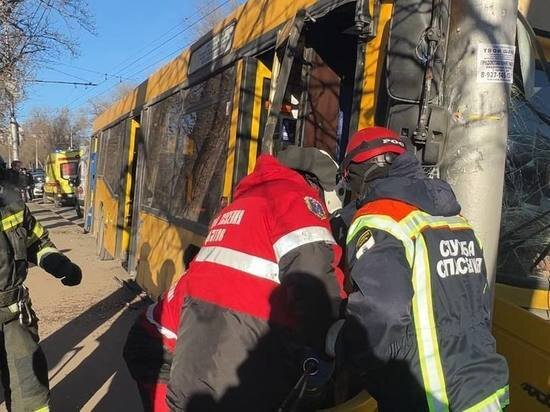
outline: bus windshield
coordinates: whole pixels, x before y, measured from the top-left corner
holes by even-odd
[[[77,177],[78,173],[78,162],[69,162],[67,163],[61,163],[61,177],[64,179],[68,180],[68,179]]]

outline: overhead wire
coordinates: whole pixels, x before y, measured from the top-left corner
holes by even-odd
[[[112,71],[116,70],[117,68],[136,56],[138,56],[142,51],[147,50],[149,46],[153,45],[153,44],[167,35],[175,29],[179,28],[188,21],[192,18],[201,13],[197,11],[191,15],[186,17],[180,22],[173,26],[161,35],[154,39],[138,50],[123,60],[114,67],[113,67]],[[212,0],[206,4],[205,7],[209,7],[217,2],[219,0]]]
[[[61,62],[60,62],[56,64],[59,64],[66,67],[72,68],[77,70],[100,75],[106,78],[111,77],[111,78],[115,78],[120,80],[124,80],[133,81],[134,79],[127,78],[122,76],[117,76],[107,72],[103,72],[79,66]]]
[[[167,39],[166,40],[138,58],[130,62],[117,72],[114,74],[118,74],[125,70],[152,53],[169,42],[187,31],[194,26],[207,17],[211,15],[230,2],[232,0],[225,0],[216,7],[196,21],[185,27],[172,36]]]
[[[84,82],[90,82],[89,79],[86,79],[69,73],[53,68],[46,68],[46,70],[52,71],[71,77],[80,80]]]
[[[232,0],[224,0],[214,8],[179,31],[178,34],[171,37],[147,52],[146,54],[140,57],[113,74],[113,76],[117,76],[138,61],[154,52],[180,35],[184,33],[205,19],[210,16],[229,3]],[[134,77],[144,71],[163,61],[190,46],[194,40],[193,40],[180,47],[159,59],[135,72],[130,75],[124,75],[130,78]],[[69,108],[78,107],[82,106],[85,102],[78,105],[73,104],[89,95],[90,91],[88,91],[76,98],[69,103]],[[117,82],[109,88],[91,96],[88,98],[91,99],[96,98],[105,94],[117,86]],[[98,87],[107,82],[107,79],[98,83]],[[192,16],[194,16],[201,13],[199,11]]]

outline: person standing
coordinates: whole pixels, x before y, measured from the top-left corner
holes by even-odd
[[[338,268],[341,252],[330,231],[329,216],[323,198],[323,191],[334,189],[336,172],[334,161],[317,149],[290,146],[276,157],[261,155],[252,174],[242,179],[235,191],[233,202],[222,210],[212,222],[204,244],[184,277],[185,294],[172,365],[167,398],[169,409],[176,411],[273,411],[280,406],[299,378],[307,347],[317,353],[323,353],[326,333],[331,323],[340,315],[343,275]]]
[[[406,151],[405,145],[396,133],[382,126],[359,130],[351,139],[341,169],[357,208],[347,235],[347,263],[353,287],[348,299],[345,321],[336,323],[331,329],[331,335],[337,335],[329,352],[339,353],[357,373],[366,388],[378,402],[380,411],[499,411],[508,404],[508,367],[505,359],[496,352],[494,339],[491,333],[490,313],[492,292],[488,284],[482,246],[472,227],[460,213],[461,209],[450,186],[442,180],[427,178],[416,156]]]
[[[168,412],[166,396],[174,348],[176,344],[177,334],[183,302],[188,295],[186,284],[187,277],[185,272],[176,283],[154,303],[148,306],[139,316],[130,330],[126,342],[123,352],[123,356],[132,377],[136,382],[145,412]],[[184,252],[184,266],[186,270],[200,249],[191,243]]]
[[[49,238],[47,230],[38,223],[22,200],[16,187],[9,181],[5,162],[0,157],[0,373],[8,411],[36,411],[45,412],[49,410],[49,393],[47,360],[38,343],[37,317],[33,311],[28,289],[24,285],[29,263],[36,264],[60,280],[66,286],[79,285],[82,276],[80,268],[57,250]]]
[[[26,185],[25,186],[27,194],[27,197],[28,201],[32,201],[33,199],[34,180],[33,175],[27,170],[29,169],[24,169],[23,168],[26,181]]]

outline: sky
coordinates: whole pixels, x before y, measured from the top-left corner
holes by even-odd
[[[88,100],[97,97],[106,97],[113,93],[120,81],[137,85],[165,63],[173,58],[193,40],[197,38],[196,26],[185,29],[200,18],[197,5],[211,4],[215,7],[225,2],[222,0],[89,0],[90,9],[95,18],[97,35],[93,35],[82,30],[75,31],[73,35],[80,44],[78,57],[74,58],[67,54],[46,67],[40,67],[35,75],[35,79],[77,82],[91,82],[99,85],[95,87],[76,87],[72,85],[46,84],[33,84],[27,88],[27,99],[18,107],[18,120],[22,124],[34,107],[47,108],[53,111],[65,106],[76,112],[86,107]]]

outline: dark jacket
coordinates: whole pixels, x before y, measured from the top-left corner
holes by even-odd
[[[40,266],[57,277],[65,276],[58,271],[67,262],[71,262],[65,257],[59,253],[49,238],[47,230],[38,223],[21,199],[17,189],[7,182],[3,180],[0,184],[0,323],[8,319],[2,319],[2,309],[6,308],[21,299],[23,293],[21,288],[26,278],[29,263]]]
[[[344,348],[350,362],[359,372],[368,390],[377,399],[381,411],[465,410],[488,399],[503,407],[507,402],[508,369],[505,359],[496,353],[490,322],[490,299],[481,245],[466,220],[459,215],[460,207],[449,185],[442,180],[426,178],[416,158],[408,153],[397,157],[387,177],[373,181],[358,205],[358,209],[348,235],[347,257],[354,288],[348,299],[346,324],[343,331]]]

